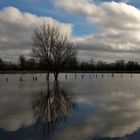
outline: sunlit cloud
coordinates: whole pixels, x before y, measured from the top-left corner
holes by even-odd
[[[14,61],[16,62],[20,54],[23,54],[28,57],[32,47],[32,36],[34,29],[44,22],[52,24],[56,24],[61,26],[59,27],[63,28],[60,30],[64,33],[66,33],[70,36],[72,33],[72,31],[73,25],[68,23],[62,23],[50,17],[40,17],[33,14],[27,12],[23,12],[18,9],[14,7],[6,7],[0,11],[0,52],[0,56],[6,60]]]
[[[82,0],[78,1],[78,0],[67,1],[59,0],[55,0],[55,5],[59,8],[63,9],[69,13],[76,15],[79,17],[84,15],[85,20],[87,20],[89,24],[93,26],[97,31],[91,34],[74,38],[75,43],[83,50],[88,50],[93,51],[93,56],[100,53],[100,56],[102,56],[104,51],[105,52],[109,52],[116,56],[116,59],[122,58],[128,60],[130,55],[134,53],[135,53],[135,58],[133,59],[137,59],[138,54],[136,53],[140,51],[139,43],[140,45],[140,10],[133,6],[125,3],[121,1],[117,2],[112,1],[110,2],[102,2],[98,4],[97,5],[94,1],[86,0]],[[118,53],[118,52],[121,53],[118,58],[116,54]],[[124,57],[124,53],[128,54],[126,55],[128,56]],[[107,56],[104,56],[105,60],[107,60]],[[111,59],[114,60],[114,58]]]

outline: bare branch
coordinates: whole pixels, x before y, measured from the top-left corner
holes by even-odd
[[[44,23],[38,28],[34,31],[32,39],[33,41],[33,46],[34,46],[32,50],[33,56],[38,57],[47,61],[46,63],[48,68],[48,70],[51,70],[54,74],[56,80],[60,71],[64,70],[69,63],[74,63],[77,58],[77,49],[73,47],[73,43],[69,41],[67,35],[61,33],[60,28],[60,26],[47,24]]]

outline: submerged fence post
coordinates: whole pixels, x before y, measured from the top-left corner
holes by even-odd
[[[81,75],[81,79],[83,79],[83,75]]]
[[[114,78],[114,74],[112,72],[112,78]]]
[[[67,73],[65,76],[65,79],[67,79]]]
[[[77,76],[75,73],[75,80]]]
[[[37,81],[37,77],[35,77],[36,82]]]
[[[89,75],[90,80],[91,79],[91,75]]]
[[[20,77],[20,81],[23,81],[22,77]]]
[[[6,82],[8,82],[8,78],[6,76]]]

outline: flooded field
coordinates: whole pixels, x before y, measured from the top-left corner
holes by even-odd
[[[46,74],[10,74],[0,75],[0,140],[47,140],[45,139],[54,140],[113,140],[138,140],[140,136],[140,75],[138,74],[83,74],[60,74],[58,82],[53,80],[53,76],[51,74],[49,84],[46,78]]]

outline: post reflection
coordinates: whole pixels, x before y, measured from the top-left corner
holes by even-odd
[[[73,111],[77,108],[77,104],[74,102],[74,98],[72,92],[69,90],[64,88],[62,84],[61,86],[59,81],[55,81],[52,83],[48,82],[47,85],[47,89],[44,91],[40,91],[38,95],[33,99],[32,104],[32,108],[37,129],[42,130],[44,135],[48,135],[52,132],[58,128],[58,126],[64,122],[65,122],[68,116],[72,115]]]

